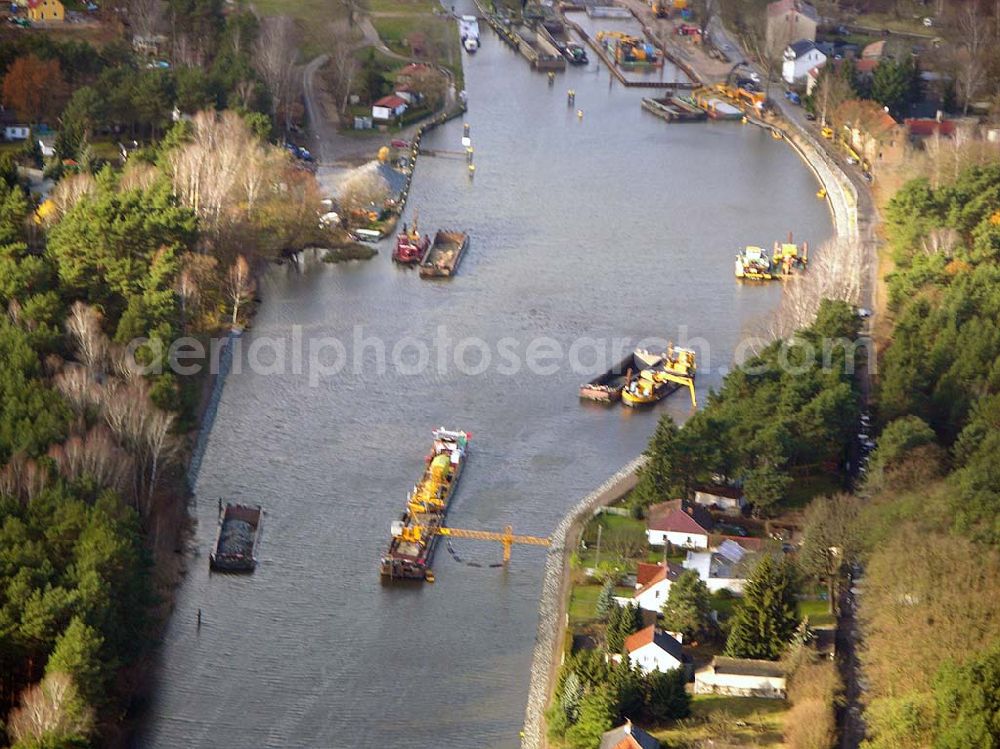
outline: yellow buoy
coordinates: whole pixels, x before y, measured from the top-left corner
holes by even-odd
[[[577,115],[578,119],[582,119],[583,117],[583,110],[577,110]]]
[[[821,188],[816,194],[817,199],[825,199],[827,196],[827,191],[825,188]]]

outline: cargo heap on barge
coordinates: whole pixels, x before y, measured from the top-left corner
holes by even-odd
[[[421,278],[446,278],[454,275],[468,245],[468,235],[463,232],[442,230],[437,232],[433,241],[420,261],[419,274]]]
[[[227,503],[223,510],[220,499],[220,508],[217,534],[213,550],[210,554],[210,569],[219,571],[240,572],[252,572],[257,564],[256,551],[258,547],[261,532],[263,511],[261,507]]]
[[[406,508],[399,521],[393,522],[391,529],[392,537],[386,554],[381,558],[380,571],[383,578],[398,579],[433,580],[431,565],[438,537],[437,531],[443,526],[449,505],[463,468],[467,453],[469,436],[466,432],[439,428],[433,431],[433,448],[426,460],[423,475],[408,497]]]
[[[655,354],[644,349],[636,349],[633,353],[625,357],[605,372],[589,382],[582,384],[579,390],[579,395],[583,399],[605,403],[611,403],[620,400],[622,391],[633,374],[659,366],[663,360],[663,354]]]

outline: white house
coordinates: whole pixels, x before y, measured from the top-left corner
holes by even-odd
[[[682,635],[658,630],[653,624],[625,638],[625,649],[632,664],[646,674],[657,670],[665,672],[683,667],[684,659],[681,642]]]
[[[635,604],[641,609],[659,613],[668,596],[672,583],[684,570],[683,566],[668,562],[664,564],[639,563],[637,567],[635,591],[631,598],[623,597],[615,597],[615,601],[622,606]]]
[[[741,513],[746,503],[742,489],[738,488],[713,485],[696,488],[694,501],[700,505],[730,514],[737,514]]]
[[[4,140],[8,141],[25,140],[30,136],[30,126],[27,124],[15,123],[13,124],[8,124],[4,126]]]
[[[372,105],[372,118],[376,120],[388,121],[396,118],[400,116],[406,111],[407,107],[406,101],[394,94],[380,98]]]
[[[711,664],[696,671],[694,679],[694,694],[720,694],[734,696],[786,699],[786,677],[779,663],[760,660],[740,659],[716,656]]]
[[[827,56],[817,48],[814,42],[802,39],[793,43],[786,48],[783,56],[782,77],[788,84],[802,83],[812,69],[821,67],[827,62]]]
[[[695,571],[711,592],[727,589],[734,593],[742,593],[746,580],[738,574],[737,568],[747,552],[734,541],[726,540],[714,551],[688,551],[687,556],[682,564],[685,569]]]
[[[676,546],[687,548],[707,548],[713,522],[710,514],[705,507],[678,499],[652,505],[647,511],[647,541],[652,545],[662,546],[668,542]]]

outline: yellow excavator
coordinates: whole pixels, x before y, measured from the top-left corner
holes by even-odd
[[[603,43],[609,39],[615,40],[614,51],[616,62],[623,64],[644,62],[649,63],[656,63],[659,58],[658,50],[652,45],[637,37],[618,31],[601,31],[596,34],[597,43]]]
[[[679,385],[688,389],[693,408],[697,406],[694,385],[696,369],[694,350],[675,347],[671,342],[658,368],[642,370],[634,380],[629,372],[627,376],[628,381],[622,392],[622,403],[627,406],[636,407],[647,405],[657,402],[673,390],[670,385]]]

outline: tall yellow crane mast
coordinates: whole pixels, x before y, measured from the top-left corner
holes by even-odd
[[[512,526],[507,524],[503,532],[494,532],[443,527],[435,529],[426,526],[416,525],[417,526],[401,527],[396,535],[404,541],[423,544],[428,537],[435,534],[457,538],[500,542],[504,549],[503,563],[510,562],[512,546],[516,544],[542,546],[546,547],[551,545],[550,538],[514,534]]]

